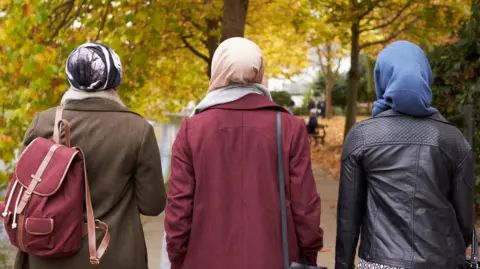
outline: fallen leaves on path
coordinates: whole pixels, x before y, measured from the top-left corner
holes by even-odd
[[[319,122],[325,126],[326,132],[325,145],[322,146],[319,140],[319,145],[315,146],[312,140],[311,149],[311,156],[313,164],[317,164],[331,175],[336,178],[338,178],[340,174],[340,163],[344,132],[345,121],[345,117],[341,116],[338,116],[331,119],[325,119],[319,118]],[[358,116],[356,121],[360,121],[369,118],[364,116]]]

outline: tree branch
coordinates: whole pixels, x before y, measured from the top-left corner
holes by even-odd
[[[319,65],[321,70],[324,75],[325,76],[327,72],[327,67],[323,62],[321,49],[318,47],[316,47],[316,50],[319,61]]]
[[[339,57],[337,63],[334,73],[335,81],[338,77],[339,73],[340,65],[342,58],[343,57]]]
[[[70,6],[74,4],[75,0],[68,0],[70,1],[66,1],[59,5],[53,9],[52,14],[55,13],[62,8],[66,7],[67,5],[71,5]],[[50,4],[50,1],[48,1],[48,4]]]
[[[56,37],[61,29],[68,23],[70,19],[69,15],[72,10],[74,6],[74,1],[71,1],[69,5],[66,9],[67,9],[66,12],[65,12],[62,20],[55,29],[53,33],[50,38],[50,43]]]
[[[110,9],[111,4],[111,0],[108,0],[106,4],[107,5],[104,13],[102,17],[102,21],[99,29],[95,38],[96,41],[98,41],[100,37],[101,32],[102,32],[105,25],[107,19],[108,13]]]
[[[388,43],[395,39],[397,37],[405,31],[411,28],[419,19],[418,17],[412,21],[406,25],[406,26],[399,30],[395,31],[389,36],[381,40],[370,42],[365,43],[360,45],[360,49],[363,49],[371,46]]]
[[[365,29],[360,28],[359,32],[361,33],[364,32],[371,31],[384,28],[385,27],[392,24],[393,23],[399,19],[405,10],[409,7],[410,7],[413,2],[413,0],[409,0],[397,13],[393,18],[382,24],[369,28],[363,28]]]
[[[367,10],[360,14],[358,18],[358,20],[360,20],[364,18],[366,16],[382,1],[384,0],[377,0],[370,3],[372,4],[367,8]]]
[[[50,23],[49,27],[51,28],[54,26],[54,22],[58,21],[57,15],[58,17],[63,10],[63,17],[53,32],[50,38],[49,42],[53,42],[53,41],[63,27],[69,23],[74,19],[78,18],[85,5],[88,0],[82,0],[82,1],[73,15],[69,16],[75,6],[75,0],[71,0],[63,3],[56,7],[55,8],[50,15]]]
[[[190,23],[191,24],[197,29],[203,32],[205,31],[205,27],[203,27],[199,24],[197,23],[190,17],[188,20]],[[183,17],[186,19],[187,19],[187,17]]]
[[[210,58],[200,52],[196,49],[189,43],[187,39],[192,36],[182,36],[181,39],[185,46],[193,53],[198,57],[202,59],[203,60],[208,63],[210,62]]]

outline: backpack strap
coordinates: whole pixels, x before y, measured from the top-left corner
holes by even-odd
[[[54,122],[53,139],[57,144],[61,144],[60,131],[61,127],[63,126],[65,130],[65,134],[66,144],[67,147],[71,147],[70,132],[70,125],[68,121],[64,119],[62,119],[63,113],[63,107],[58,106],[56,110],[55,118]]]
[[[63,113],[63,108],[60,106],[59,105],[56,109],[54,124],[53,135],[53,140],[58,144],[60,144],[60,138],[59,127],[59,123],[62,119]]]
[[[83,163],[85,192],[85,199],[87,223],[84,223],[83,230],[83,235],[87,236],[90,259],[90,263],[96,265],[100,264],[100,260],[105,253],[110,241],[110,234],[107,224],[99,220],[94,218],[93,207],[91,201],[91,197],[85,159],[85,155],[81,149],[77,147],[83,159]],[[62,119],[63,113],[63,107],[58,106],[56,111],[54,124],[53,139],[57,144],[61,144],[60,133],[60,129],[63,125],[65,132],[66,146],[70,147],[71,143],[70,138],[70,125],[66,119]],[[103,230],[105,234],[98,248],[96,245],[96,228]]]
[[[91,197],[90,193],[89,184],[86,171],[86,164],[84,160],[84,162],[85,193],[86,193],[85,197],[87,221],[86,226],[84,229],[84,236],[85,234],[85,229],[88,240],[88,243],[90,259],[90,263],[96,265],[100,264],[100,260],[105,253],[110,241],[110,235],[109,230],[107,224],[97,219],[94,219],[93,209],[91,201]],[[96,242],[96,228],[103,230],[105,234],[100,244],[97,249]],[[84,156],[82,151],[79,149],[81,151],[82,157]]]

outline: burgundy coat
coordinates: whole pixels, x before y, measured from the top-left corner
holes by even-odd
[[[283,136],[286,189],[287,218],[289,238],[290,261],[300,261],[304,255],[312,265],[316,264],[317,253],[323,246],[323,232],[320,226],[320,198],[317,192],[311,166],[309,143],[304,122],[290,115],[283,109],[261,95],[252,94],[232,103],[216,106],[188,119],[183,122],[173,146],[170,182],[166,212],[165,227],[167,235],[167,248],[173,269],[233,269],[262,268],[279,269],[283,268],[280,212],[278,186],[278,175],[275,112],[282,109]]]

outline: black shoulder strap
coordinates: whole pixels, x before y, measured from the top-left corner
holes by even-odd
[[[277,110],[276,117],[276,122],[277,144],[278,161],[279,185],[279,189],[281,221],[282,237],[283,255],[284,265],[284,269],[289,269],[289,260],[288,241],[287,224],[286,213],[285,190],[284,170],[283,155],[282,128],[281,112]]]

